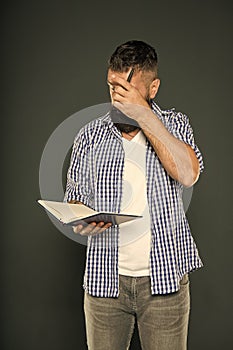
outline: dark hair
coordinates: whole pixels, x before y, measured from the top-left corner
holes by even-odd
[[[111,56],[108,62],[108,69],[118,72],[126,72],[131,67],[137,70],[146,71],[151,71],[155,72],[155,76],[157,76],[157,67],[158,59],[157,54],[154,48],[143,41],[133,40],[125,43],[117,47],[113,54]]]

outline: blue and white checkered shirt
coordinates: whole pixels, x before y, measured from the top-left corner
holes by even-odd
[[[157,156],[150,142],[147,139],[146,157],[147,198],[150,212],[151,234],[150,267],[151,294],[165,294],[174,292],[179,289],[179,283],[183,275],[203,266],[200,258],[185,215],[182,198],[183,186],[169,176]],[[89,123],[79,131],[75,139],[72,152],[70,165],[67,176],[67,184],[65,196],[65,201],[77,200],[98,211],[120,212],[122,196],[122,183],[124,164],[124,153],[121,134],[113,124],[108,114]],[[119,293],[118,252],[119,227],[115,226],[98,235],[88,237],[86,265],[84,280],[84,289],[91,295],[101,297],[117,297]],[[172,135],[190,145],[194,150],[199,161],[201,173],[204,167],[201,153],[195,143],[192,129],[187,116],[173,109],[162,111],[154,101],[151,108]]]

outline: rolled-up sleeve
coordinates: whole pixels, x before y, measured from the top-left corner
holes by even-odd
[[[89,156],[89,147],[85,133],[82,129],[76,137],[74,141],[71,156],[69,168],[67,174],[67,180],[64,201],[76,200],[81,202],[88,206],[91,206],[91,194],[90,179]]]
[[[200,172],[203,172],[204,168],[203,156],[199,148],[196,144],[195,142],[193,130],[188,117],[184,114],[180,112],[174,112],[174,113],[171,117],[169,125],[169,130],[173,135],[174,136],[180,140],[191,146],[191,147],[194,151],[199,162],[200,170]]]

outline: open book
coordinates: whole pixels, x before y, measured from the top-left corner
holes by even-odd
[[[134,220],[143,216],[126,213],[99,212],[96,211],[82,204],[73,204],[62,202],[51,201],[43,200],[38,200],[38,203],[42,206],[63,224],[75,226],[75,225],[93,222],[100,222],[102,221],[106,223],[110,222],[114,225],[119,225],[122,223]]]

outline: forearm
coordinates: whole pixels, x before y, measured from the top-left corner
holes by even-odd
[[[143,117],[139,117],[137,120],[145,135],[150,142],[154,149],[158,157],[166,170],[171,177],[187,187],[192,186],[197,180],[199,176],[199,163],[193,150],[190,146],[181,141],[175,137],[168,131],[164,125],[152,111],[148,109],[144,109]]]

